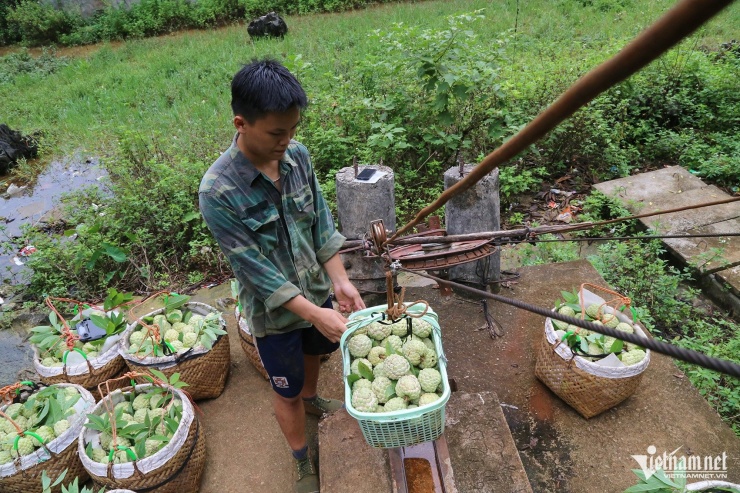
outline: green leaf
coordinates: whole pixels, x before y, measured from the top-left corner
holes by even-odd
[[[103,243],[102,246],[106,255],[110,257],[115,261],[121,263],[127,261],[127,255],[125,251],[120,248],[115,246],[108,243]]]
[[[391,355],[393,354],[397,354],[393,347],[390,343],[389,341],[386,341],[385,347],[386,353],[386,357]]]
[[[156,378],[163,382],[168,383],[168,379],[166,375],[162,372],[153,368],[149,370]]]
[[[352,373],[353,374],[348,375],[347,378],[347,384],[351,389],[354,383],[362,378],[360,375]]]
[[[371,381],[375,380],[374,379],[374,376],[372,371],[364,362],[360,361],[358,365],[358,370],[361,376]]]
[[[665,471],[661,470],[663,469],[659,469],[654,473],[653,478],[656,478],[661,482],[668,486],[676,488],[678,487],[678,485],[666,476]]]
[[[106,329],[106,333],[107,331],[110,320],[107,316],[102,316],[94,314],[90,314],[90,320],[96,325],[101,328]]]
[[[177,308],[185,304],[189,301],[190,297],[185,295],[176,294],[172,294],[165,298],[165,312],[168,312]]]
[[[385,397],[386,401],[393,397],[395,394],[395,382],[394,384],[387,387],[385,393]]]
[[[579,303],[579,299],[578,295],[568,291],[561,291],[561,294],[564,300],[568,303]]]
[[[580,347],[581,351],[588,354],[589,347],[588,346],[588,342],[586,339],[579,336],[580,340]]]
[[[200,212],[196,211],[191,211],[183,216],[183,221],[186,222],[193,221],[191,220],[196,219],[200,218]]]
[[[623,347],[624,343],[621,339],[616,339],[612,344],[610,350],[609,348],[609,352],[616,353],[621,351]]]
[[[135,452],[138,458],[142,458],[145,457],[146,453],[146,444],[145,440],[138,440],[135,444],[134,449],[135,447]]]

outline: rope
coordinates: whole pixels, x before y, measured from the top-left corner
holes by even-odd
[[[405,287],[402,287],[399,294],[395,294],[393,287],[393,275],[391,271],[387,269],[386,273],[387,299],[387,308],[386,313],[389,317],[391,321],[395,321],[404,316],[411,318],[420,318],[426,314],[429,308],[429,303],[423,300],[418,300],[408,306],[403,301],[405,294]],[[424,304],[425,306],[423,311],[419,314],[406,313],[409,306],[414,306],[418,304]]]
[[[421,210],[416,217],[395,232],[388,242],[390,242],[424,220],[429,215],[445,204],[453,197],[467,190],[498,166],[508,161],[545,135],[577,110],[606,90],[627,78],[655,59],[730,4],[733,0],[683,0],[631,42],[615,56],[593,69],[577,81],[551,105],[509,140],[490,154],[463,179],[445,191],[431,204]]]
[[[498,295],[439,278],[422,272],[409,270],[402,267],[399,270],[416,274],[474,294],[478,296],[485,297],[547,317],[555,319],[608,336],[623,340],[668,356],[712,370],[735,377],[740,379],[740,364],[731,361],[710,357],[699,352],[679,347],[650,338],[624,332],[609,328],[604,325],[596,324],[523,302]]]

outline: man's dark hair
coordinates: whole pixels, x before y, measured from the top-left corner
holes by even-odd
[[[236,73],[232,80],[231,88],[232,98],[231,104],[234,115],[240,115],[251,123],[269,113],[274,112],[284,112],[294,107],[302,109],[306,107],[308,103],[307,97],[301,85],[294,75],[278,62],[271,59],[253,60]]]

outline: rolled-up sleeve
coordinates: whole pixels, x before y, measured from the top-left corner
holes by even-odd
[[[269,259],[263,255],[257,242],[249,233],[248,229],[241,221],[237,213],[227,204],[223,200],[211,193],[201,192],[199,196],[199,204],[201,213],[209,229],[227,258],[238,281],[254,293],[256,297],[263,302],[267,310],[274,310],[301,293],[300,289],[287,279]]]

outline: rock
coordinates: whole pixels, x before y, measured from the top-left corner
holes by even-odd
[[[287,23],[275,12],[271,12],[267,14],[251,21],[247,28],[248,32],[251,37],[283,37],[288,31]]]
[[[24,136],[19,132],[11,129],[5,124],[0,124],[0,175],[7,173],[10,168],[14,166],[19,158],[33,158],[37,156],[38,150],[38,143],[31,136]]]

